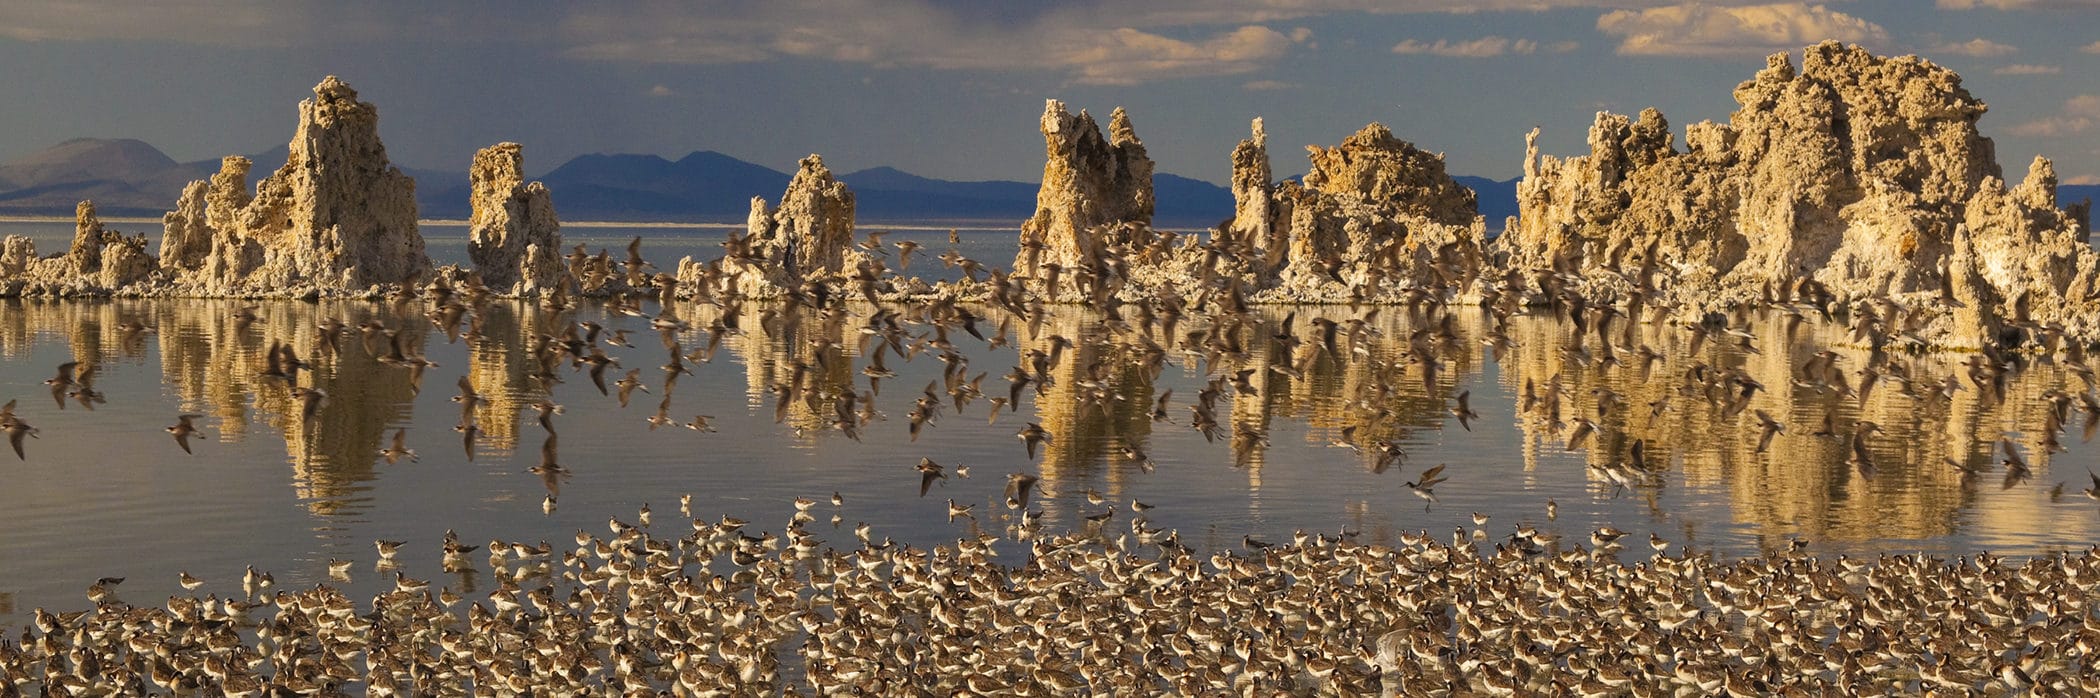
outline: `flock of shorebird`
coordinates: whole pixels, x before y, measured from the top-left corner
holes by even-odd
[[[1874,689],[2095,692],[2100,624],[2086,603],[2100,577],[2095,551],[2012,564],[1985,555],[1952,563],[1916,557],[1820,560],[1795,553],[1729,562],[1665,554],[1668,543],[1651,535],[1652,557],[1620,564],[1618,529],[1592,531],[1585,546],[1522,524],[1484,555],[1485,516],[1446,545],[1423,533],[1374,545],[1347,531],[1204,554],[1150,523],[1136,500],[1126,533],[1110,526],[1119,507],[1094,495],[1084,531],[1045,532],[1032,502],[1040,476],[1016,471],[1005,478],[1004,537],[981,530],[975,506],[948,501],[949,520],[969,519],[969,535],[929,550],[877,540],[862,525],[857,549],[829,546],[806,527],[820,502],[803,498],[783,535],[749,535],[741,521],[693,519],[689,535],[658,535],[645,508],[636,524],[611,520],[609,540],[579,532],[574,550],[491,541],[487,566],[503,586],[475,600],[395,572],[396,586],[365,611],[331,587],[274,592],[255,574],[239,597],[172,598],[162,607],[125,605],[107,578],[91,588],[92,611],[37,615],[18,641],[0,643],[0,670],[12,687],[74,693],[331,693],[355,685],[374,695],[624,692],[730,695],[809,689],[829,695],[1306,694],[1757,694]],[[800,407],[848,439],[873,426],[889,360],[934,356],[942,375],[911,396],[910,439],[981,399],[992,422],[1063,382],[1079,413],[1173,423],[1173,391],[1141,395],[1177,356],[1206,376],[1186,410],[1188,427],[1230,444],[1237,463],[1266,443],[1266,428],[1220,412],[1221,399],[1259,399],[1275,377],[1300,380],[1324,362],[1368,365],[1343,400],[1350,419],[1333,444],[1362,454],[1376,473],[1407,465],[1394,405],[1413,382],[1468,432],[1483,419],[1464,390],[1448,398],[1444,367],[1464,346],[1451,300],[1475,281],[1455,259],[1438,279],[1407,294],[1405,337],[1384,337],[1376,308],[1354,307],[1348,317],[1265,322],[1230,285],[1191,300],[1166,291],[1128,303],[1089,274],[1098,337],[1041,336],[1058,289],[993,270],[984,304],[944,298],[869,308],[849,341],[847,296],[814,281],[750,317],[717,272],[695,294],[720,310],[702,327],[673,314],[675,282],[658,296],[618,295],[607,301],[612,316],[645,318],[669,354],[656,389],[606,348],[632,348],[627,330],[565,320],[530,341],[531,377],[544,390],[575,371],[624,408],[636,392],[659,394],[650,429],[682,424],[669,414],[674,384],[736,332],[790,337],[790,356],[776,374],[776,421]],[[1946,399],[1962,389],[2004,401],[2007,377],[2043,359],[2084,380],[2084,390],[2052,389],[2038,443],[2055,450],[2078,408],[2089,439],[2100,416],[2083,348],[2040,326],[2026,327],[2037,353],[1990,348],[1938,382],[1916,373],[1900,352],[1924,308],[1837,302],[1811,282],[1785,283],[1732,313],[1682,317],[1632,292],[1588,299],[1556,274],[1512,275],[1484,281],[1482,342],[1498,356],[1513,346],[1508,321],[1525,306],[1548,305],[1573,332],[1561,356],[1569,370],[1649,371],[1674,356],[1685,364],[1674,388],[1646,406],[1646,419],[1699,405],[1723,420],[1748,412],[1759,455],[1788,427],[1753,402],[1766,386],[1703,350],[1760,353],[1759,342],[1789,344],[1808,317],[1845,318],[1866,360],[1848,373],[1836,352],[1818,352],[1790,378],[1805,391],[1862,402],[1881,384],[1921,399]],[[341,338],[360,334],[370,360],[406,369],[413,387],[434,363],[415,352],[412,328],[329,319],[308,351],[273,343],[260,375],[285,382],[302,420],[318,420],[329,396],[301,374],[341,358]],[[1523,386],[1517,418],[1535,420],[1579,451],[1643,413],[1607,386],[1572,396],[1559,377]],[[402,289],[393,299],[454,339],[476,337],[488,291],[471,282]],[[1849,466],[1872,478],[1874,422],[1841,419],[1833,407],[1811,436],[1844,439]],[[1628,489],[1649,486],[1663,469],[1635,439],[1623,454],[1593,460],[1600,479]],[[1004,394],[987,395],[958,338],[1017,349]],[[533,403],[545,435],[538,466],[550,512],[571,469],[560,462],[553,401]],[[69,361],[47,382],[58,405],[99,403],[92,367]],[[488,397],[462,375],[458,431],[471,461]],[[1431,506],[1450,475],[1444,463],[1419,469],[1405,486]],[[19,459],[38,432],[7,402],[0,423]],[[920,496],[968,468],[922,458],[914,468]],[[1030,462],[1066,436],[1029,421],[1016,434]],[[2009,486],[2031,472],[2018,447],[2007,437],[1996,442]],[[195,414],[165,428],[186,453],[201,431]],[[1115,457],[1148,470],[1155,466],[1136,439],[1121,439]],[[416,461],[404,428],[375,457]],[[995,561],[1003,538],[1027,547],[1015,566]],[[573,307],[566,284],[541,302],[555,312]],[[477,548],[446,540],[448,569]],[[584,256],[582,279],[618,278]],[[1759,337],[1758,322],[1777,315],[1782,336]],[[1949,461],[1967,476],[1987,469],[1987,462]],[[381,563],[391,562],[402,543],[380,541]],[[634,246],[626,275],[647,278]],[[259,319],[251,307],[234,315],[243,328]],[[711,432],[708,414],[681,425]]]
[[[495,589],[472,596],[410,577],[392,564],[405,542],[378,541],[378,570],[392,572],[392,587],[363,606],[329,584],[287,591],[251,567],[238,589],[134,607],[116,593],[123,579],[101,578],[87,589],[94,608],[57,614],[39,608],[17,637],[0,641],[0,684],[10,692],[64,695],[598,695],[1440,695],[1729,696],[1913,693],[2070,695],[2100,693],[2100,622],[2090,606],[2100,579],[2100,547],[2012,562],[1986,554],[1953,560],[1894,554],[1868,560],[1810,557],[1801,547],[1735,562],[1686,553],[1653,536],[1632,562],[1621,562],[1623,530],[1596,529],[1583,544],[1523,523],[1492,537],[1482,516],[1444,542],[1424,532],[1376,542],[1348,530],[1205,553],[1134,516],[1126,529],[1098,520],[1067,534],[1014,524],[1026,556],[1003,563],[1001,536],[979,532],[927,549],[876,538],[862,525],[855,546],[830,545],[809,528],[820,502],[801,500],[781,535],[750,533],[744,520],[695,518],[688,509],[667,529],[642,510],[632,522],[610,518],[606,534],[577,531],[573,546],[493,540],[484,546]],[[446,570],[477,569],[470,546],[448,535],[442,546]],[[353,564],[339,560],[329,572],[346,582]],[[184,573],[186,590],[207,586]]]

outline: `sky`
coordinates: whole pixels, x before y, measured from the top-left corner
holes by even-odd
[[[1547,154],[1580,155],[1594,113],[1658,107],[1681,138],[1685,124],[1728,118],[1732,88],[1764,65],[1764,56],[1834,38],[1888,55],[1917,54],[1960,73],[1968,90],[1991,106],[1980,127],[2015,176],[2035,154],[2050,156],[2065,182],[2100,184],[2100,0],[1863,0],[1820,3],[1677,3],[1628,0],[1150,0],[1058,2],[1031,0],[725,0],[577,3],[542,0],[430,3],[273,0],[7,0],[0,13],[0,161],[78,137],[139,138],[184,161],[260,151],[290,139],[299,102],[324,75],[338,75],[380,108],[382,137],[397,165],[463,171],[479,147],[507,140],[524,144],[528,172],[538,174],[584,152],[652,153],[674,159],[694,150],[714,150],[784,171],[812,152],[839,173],[886,165],[945,180],[1040,179],[1044,151],[1037,124],[1047,98],[1100,115],[1123,105],[1161,172],[1227,182],[1231,149],[1262,116],[1278,176],[1304,172],[1303,144],[1333,144],[1374,120],[1427,150],[1445,153],[1451,173],[1507,179],[1520,175],[1525,132],[1538,125]]]

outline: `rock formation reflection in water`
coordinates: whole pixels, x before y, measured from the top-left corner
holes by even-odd
[[[1269,495],[1302,500],[1304,493],[1265,490],[1265,472],[1342,458],[1397,482],[1440,462],[1453,463],[1442,496],[1573,500],[1631,498],[1669,519],[1667,500],[1714,514],[1678,516],[1691,528],[1719,525],[1740,531],[1707,544],[1773,546],[1791,537],[1861,543],[1974,534],[2015,541],[2022,532],[2090,527],[2088,520],[2060,521],[2045,504],[2083,488],[2093,389],[2081,356],[2019,358],[1995,371],[1979,355],[1929,354],[1871,359],[1842,326],[1756,310],[1710,326],[1574,322],[1549,314],[1517,315],[1500,324],[1478,309],[1264,308],[1175,324],[1071,308],[1036,309],[1021,317],[985,307],[973,327],[990,341],[927,328],[917,309],[852,305],[820,311],[784,305],[680,305],[667,333],[601,307],[554,311],[526,302],[492,301],[448,335],[413,302],[11,302],[0,315],[0,352],[23,358],[34,345],[62,337],[70,356],[107,374],[144,370],[156,358],[175,412],[204,413],[204,442],[254,439],[258,426],[283,439],[296,498],[320,516],[361,510],[393,430],[405,427],[427,462],[527,461],[518,445],[542,443],[528,406],[549,397],[571,404],[570,463],[646,421],[650,432],[733,410],[770,418],[805,448],[880,432],[873,444],[900,471],[923,454],[1000,479],[1010,470],[1038,475],[1048,522],[1071,522],[1126,500],[1130,481],[1238,474],[1253,518]],[[556,362],[557,386],[543,385],[533,347],[582,341],[618,362],[607,383],[633,369],[642,391],[627,410],[596,391],[579,362]],[[1450,448],[1455,395],[1470,392],[1481,424],[1516,424],[1522,443],[1474,453]],[[464,374],[483,399],[462,414],[413,414],[421,389],[447,394]],[[1555,492],[1536,474],[1580,459],[1588,492]],[[291,378],[269,375],[270,351],[282,344],[306,366]],[[918,399],[938,403],[918,438],[897,442]],[[1032,422],[1051,435],[1032,459],[1012,435]],[[293,381],[326,394],[313,419],[303,420]],[[689,444],[666,442],[660,448],[664,458],[687,452]],[[744,399],[725,403],[721,389],[738,382]],[[463,446],[460,432],[470,422],[480,438]],[[14,383],[47,369],[22,366]],[[1777,429],[1760,452],[1767,417]],[[663,365],[670,340],[681,359]],[[61,457],[42,442],[38,460]],[[1407,504],[1363,501],[1370,510]],[[718,438],[765,440],[750,432]]]

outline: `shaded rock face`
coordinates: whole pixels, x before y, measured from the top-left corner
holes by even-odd
[[[1035,215],[1023,224],[1022,247],[1013,269],[1031,276],[1041,275],[1041,265],[1053,263],[1068,268],[1087,266],[1100,257],[1099,251],[1112,244],[1145,242],[1120,239],[1135,231],[1148,231],[1154,210],[1153,164],[1120,106],[1112,113],[1109,135],[1104,137],[1094,119],[1084,111],[1072,116],[1061,101],[1048,100],[1040,123],[1046,146],[1046,162]]]
[[[1572,272],[1594,289],[1621,294],[1650,281],[1669,298],[1708,308],[1812,281],[1840,300],[1911,294],[1930,299],[1941,293],[1999,299],[2000,306],[2024,296],[2037,321],[2056,322],[2083,336],[2099,330],[2083,299],[2093,291],[2093,254],[2085,244],[2086,207],[2058,208],[2053,170],[2039,159],[2020,186],[2006,189],[1992,143],[1976,127],[1987,107],[1962,88],[1959,75],[1916,57],[1881,58],[1859,47],[1827,42],[1808,48],[1798,72],[1783,52],[1733,92],[1739,107],[1726,125],[1703,122],[1686,129],[1685,149],[1677,149],[1667,122],[1652,108],[1636,119],[1600,112],[1589,130],[1589,155],[1564,159],[1538,156],[1535,131],[1527,140],[1525,176],[1519,187],[1520,217],[1501,244],[1514,266]],[[1976,346],[1995,337],[2000,307],[1948,313],[1933,332],[1948,346]],[[1958,231],[1967,228],[1966,250],[1956,255]],[[1990,286],[1972,290],[1956,276]]]
[[[428,273],[430,266],[416,222],[413,180],[389,163],[377,133],[377,109],[332,75],[314,88],[314,98],[300,103],[300,120],[286,163],[249,193],[241,186],[251,162],[230,156],[210,182],[193,182],[164,221],[162,265],[185,292],[206,295],[259,293],[282,294],[298,288],[335,292],[363,290],[378,284],[413,283]]]
[[[1234,239],[1242,239],[1242,226],[1251,231],[1256,273],[1272,275],[1279,294],[1269,300],[1300,301],[1338,301],[1371,294],[1387,279],[1420,286],[1457,284],[1460,270],[1471,272],[1480,266],[1479,244],[1485,227],[1478,217],[1474,192],[1448,177],[1441,154],[1423,152],[1374,122],[1332,148],[1308,146],[1310,168],[1302,183],[1284,182],[1266,193],[1250,190],[1239,203],[1249,219],[1265,210],[1268,220],[1247,220],[1236,214],[1232,227]],[[1236,195],[1243,180],[1251,182],[1265,166],[1266,156],[1252,157],[1246,140],[1234,154]]]
[[[855,219],[855,197],[849,187],[836,179],[818,155],[813,154],[800,161],[798,170],[782,196],[780,207],[770,206],[763,197],[752,197],[746,235],[735,245],[749,251],[742,255],[733,254],[724,264],[733,264],[733,289],[742,296],[769,297],[802,286],[806,281],[832,278],[848,268],[847,251],[852,242]]]
[[[533,296],[552,289],[566,272],[562,262],[559,224],[548,189],[540,182],[526,183],[523,178],[521,145],[507,142],[486,147],[477,153],[470,170],[471,211],[468,252],[484,284],[498,291]]]

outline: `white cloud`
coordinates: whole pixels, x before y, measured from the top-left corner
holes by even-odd
[[[1556,53],[1567,53],[1575,51],[1580,47],[1580,43],[1575,41],[1570,40],[1556,42],[1546,47],[1549,52]]]
[[[1994,69],[1991,73],[1995,75],[2056,75],[2062,72],[2061,67],[2054,65],[2014,64]]]
[[[2018,52],[2015,47],[1981,38],[1977,38],[1966,42],[1950,42],[1939,44],[1930,50],[1935,53],[1950,54],[1977,57],[1992,57],[2009,55]]]
[[[1620,39],[1616,52],[1629,55],[1674,55],[1707,56],[1767,54],[1828,40],[1874,45],[1887,42],[1889,33],[1880,25],[1818,5],[1795,3],[1719,7],[1693,3],[1638,10],[1615,10],[1598,18],[1597,30]]]
[[[1292,41],[1286,36],[1264,27],[1250,25],[1194,43],[1129,28],[1120,28],[1090,42],[1076,42],[1060,51],[1054,50],[1046,57],[1049,64],[1062,66],[1076,74],[1076,82],[1088,84],[1131,84],[1168,78],[1246,73],[1282,56]]]
[[[649,95],[655,97],[666,97],[674,95],[675,91],[663,84],[658,84],[647,90]]]
[[[1538,42],[1528,39],[1513,39],[1497,36],[1487,36],[1476,40],[1454,42],[1449,40],[1439,39],[1432,43],[1411,39],[1403,40],[1391,48],[1392,53],[1407,55],[1424,54],[1452,57],[1495,57],[1506,53],[1523,54],[1535,53],[1538,48]]]
[[[1243,83],[1242,88],[1249,91],[1268,91],[1294,89],[1298,87],[1298,84],[1277,80],[1263,79]]]
[[[2060,112],[2054,115],[2018,124],[2007,130],[2014,135],[2033,137],[2059,137],[2085,133],[2100,123],[2100,95],[2087,94],[2074,97],[2066,101]]]
[[[2079,51],[2086,53],[2100,54],[2100,41],[2096,41],[2080,48]]]

